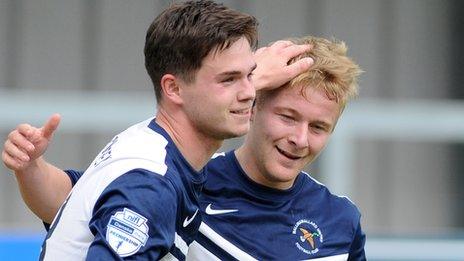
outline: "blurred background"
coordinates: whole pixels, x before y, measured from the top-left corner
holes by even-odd
[[[368,236],[366,250],[369,260],[464,260],[464,160],[464,47],[464,2],[456,0],[254,0],[221,1],[231,7],[255,15],[260,21],[260,46],[284,38],[311,35],[336,38],[345,41],[349,47],[349,54],[365,71],[360,80],[360,97],[349,104],[326,151],[307,170],[335,193],[349,196],[363,212],[363,226]],[[0,0],[0,139],[2,144],[9,132],[23,121],[40,127],[54,111],[62,114],[63,120],[46,155],[47,159],[63,168],[85,169],[94,157],[113,136],[129,126],[155,114],[156,107],[152,86],[144,68],[143,49],[146,29],[156,15],[172,1],[81,0],[77,1],[47,0]],[[23,204],[14,176],[2,165],[0,169],[0,260],[36,259],[44,236],[43,225]],[[241,139],[227,141],[222,150],[235,148]]]

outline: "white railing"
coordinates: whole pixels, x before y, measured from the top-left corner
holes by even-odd
[[[443,101],[429,100],[425,101],[409,100],[400,101],[360,100],[348,105],[326,150],[321,156],[321,175],[332,190],[338,194],[350,195],[353,187],[353,170],[355,138],[371,139],[388,138],[393,140],[424,141],[443,141],[460,142],[464,141],[464,103],[455,101]],[[10,130],[23,121],[40,126],[54,111],[63,115],[60,131],[73,133],[86,132],[117,132],[132,124],[154,115],[155,107],[154,95],[150,92],[95,92],[40,90],[12,91],[0,88],[0,130]],[[464,260],[464,239],[413,239],[369,237],[366,246],[366,251],[370,260]]]
[[[361,100],[348,105],[338,124],[329,144],[321,156],[321,175],[333,192],[344,195],[352,195],[351,189],[354,188],[353,181],[353,165],[355,161],[354,148],[356,139],[389,139],[399,141],[425,141],[464,142],[464,102],[437,100],[414,100],[394,101],[372,100]]]

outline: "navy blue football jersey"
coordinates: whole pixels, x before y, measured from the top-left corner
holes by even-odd
[[[188,259],[203,260],[207,257],[213,260],[305,260],[309,259],[322,260],[365,260],[364,248],[365,236],[361,229],[360,222],[360,213],[356,207],[349,199],[331,194],[327,188],[304,172],[298,175],[293,186],[287,190],[280,190],[262,186],[249,179],[240,166],[233,151],[215,157],[207,164],[206,169],[208,176],[200,198],[200,207],[203,212],[199,235],[189,250]]]
[[[198,195],[205,180],[203,173],[195,171],[182,155],[169,136],[152,118],[133,126],[118,135],[101,151],[82,176],[77,172],[67,171],[75,183],[69,196],[59,211],[52,224],[42,247],[41,260],[116,260],[124,258],[150,260],[184,260],[187,254],[188,245],[192,243],[198,231],[201,221],[198,205]]]
[[[260,185],[249,179],[240,166],[233,151],[219,154],[207,164],[205,171],[208,175],[199,200],[202,219],[198,236],[189,248],[187,260],[334,260],[366,260],[364,251],[365,235],[361,229],[360,220],[360,213],[354,204],[347,198],[334,195],[323,185],[304,172],[299,174],[292,188],[285,190],[274,189]],[[79,177],[81,173],[74,171],[66,171],[74,183]]]

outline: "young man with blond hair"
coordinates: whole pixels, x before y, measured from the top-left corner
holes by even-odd
[[[250,130],[247,134],[243,145],[236,150],[221,154],[209,162],[206,167],[208,177],[200,199],[200,205],[205,213],[200,229],[200,234],[195,241],[202,247],[193,247],[188,255],[199,256],[196,252],[211,253],[223,260],[230,260],[230,255],[239,260],[304,260],[308,259],[335,260],[365,260],[364,246],[365,236],[361,228],[360,213],[354,204],[345,197],[341,197],[331,194],[327,188],[302,170],[307,165],[314,161],[326,145],[347,102],[357,94],[357,78],[361,72],[358,66],[346,56],[347,49],[344,43],[320,38],[306,37],[294,40],[294,42],[312,44],[313,48],[297,60],[307,56],[314,58],[314,63],[312,67],[283,86],[275,90],[258,92],[252,113]]]

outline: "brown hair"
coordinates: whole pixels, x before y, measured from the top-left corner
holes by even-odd
[[[160,14],[153,22],[147,31],[144,51],[145,55],[145,66],[154,86],[157,101],[161,101],[161,90],[160,81],[162,76],[169,73],[180,77],[187,82],[195,81],[195,72],[201,67],[203,59],[212,51],[220,51],[226,49],[241,37],[245,37],[254,50],[257,45],[257,29],[258,23],[255,17],[228,8],[221,4],[206,0],[201,1],[190,1],[182,3],[174,4]]]

